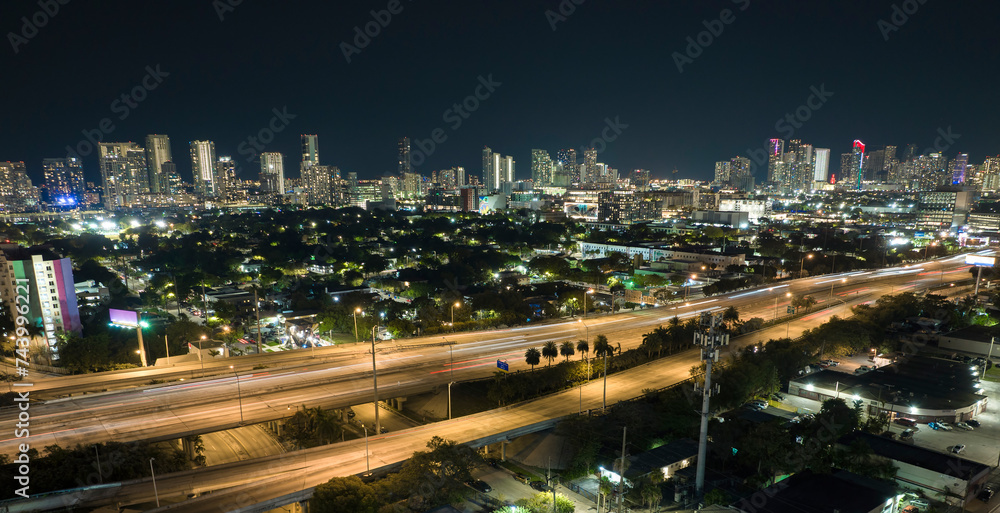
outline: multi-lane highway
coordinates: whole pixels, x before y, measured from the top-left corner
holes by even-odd
[[[15,444],[27,442],[36,447],[54,444],[68,446],[112,440],[161,440],[221,430],[244,424],[284,418],[300,406],[338,408],[372,400],[371,360],[363,345],[325,354],[330,363],[310,362],[286,368],[280,367],[127,390],[74,397],[32,404],[30,439],[7,437],[0,441],[0,452],[13,455]],[[453,379],[459,380],[491,375],[497,359],[506,359],[513,370],[527,367],[523,360],[524,350],[550,341],[574,340],[606,333],[613,344],[628,348],[639,344],[644,333],[675,316],[685,319],[709,311],[736,305],[742,318],[782,316],[791,296],[810,294],[822,301],[815,312],[786,326],[789,333],[818,325],[832,314],[844,313],[846,306],[872,300],[891,291],[918,290],[956,279],[969,278],[962,256],[918,266],[808,278],[773,287],[696,300],[683,304],[627,313],[487,332],[476,332],[425,338],[406,343],[411,349],[397,350],[391,342],[382,343],[378,355],[380,398],[399,397],[426,392]],[[0,423],[15,424],[16,411],[0,412]],[[444,339],[456,343],[451,346],[436,345]]]

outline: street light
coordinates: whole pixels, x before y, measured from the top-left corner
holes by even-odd
[[[229,368],[233,370],[237,380],[238,392],[239,403],[241,420],[239,424],[244,425],[244,421],[242,405],[241,390],[239,377],[237,371],[233,365],[230,365]]]
[[[695,273],[690,276],[690,280],[687,284],[685,288],[685,302],[688,298],[688,296],[690,289],[691,281],[695,280],[697,276]]]
[[[369,455],[368,434],[366,426],[362,423],[362,428],[364,429],[365,435],[365,441],[366,463],[366,476],[371,476],[370,466]]]
[[[204,377],[204,367],[203,352],[202,345],[203,341],[207,339],[207,335],[202,334],[199,340],[199,360],[201,363],[201,373]]]
[[[585,340],[587,344],[588,350],[589,352],[589,327],[584,323],[582,319],[578,319],[578,323],[584,325],[586,332],[586,336]],[[588,370],[588,383],[591,378],[591,370],[589,357],[587,358]]]
[[[157,507],[160,507],[160,502],[159,502],[157,486],[156,487],[155,472],[153,466],[153,462],[156,458],[150,458],[149,460],[154,490],[154,493],[156,500]]]
[[[995,339],[995,337],[991,337],[990,347],[986,362],[983,366],[982,373],[980,379],[984,379],[985,375],[986,368],[989,366],[992,355],[992,351]]]
[[[791,320],[791,316],[790,315],[786,324],[786,338],[789,338],[789,333]],[[786,297],[790,298],[793,294],[790,292],[786,292]]]
[[[801,278],[804,271],[804,260],[808,258],[809,259],[810,259],[814,256],[811,254],[806,254],[808,255],[803,256],[800,262],[800,272],[798,277]]]
[[[834,286],[836,283],[836,281],[831,282],[830,298],[833,298],[833,294]],[[846,283],[847,279],[848,278],[843,278],[839,281],[842,283]]]
[[[356,343],[360,342],[359,341],[359,336],[357,322],[357,314],[362,312],[361,311],[360,307],[356,307],[354,311],[354,323],[355,327]]]
[[[454,330],[454,309],[456,308],[460,308],[460,305],[461,306],[459,302],[457,302],[452,305],[451,310],[451,322],[452,330]]]
[[[584,318],[586,317],[587,313],[587,295],[593,294],[594,293],[594,289],[588,289],[584,295],[584,310],[583,314]]]
[[[378,325],[374,325],[372,331],[372,343],[371,347],[373,370],[373,383],[374,403],[376,430],[376,434],[381,432],[380,426],[379,413],[377,382],[377,371],[375,353],[375,336]]]

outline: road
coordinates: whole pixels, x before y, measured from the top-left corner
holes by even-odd
[[[333,363],[312,362],[290,368],[267,369],[201,379],[31,404],[31,437],[14,439],[12,430],[0,443],[0,452],[13,456],[16,445],[27,442],[36,447],[57,444],[64,447],[113,440],[164,440],[195,434],[201,434],[286,417],[298,406],[340,408],[372,400],[371,357],[364,345],[333,349]],[[410,349],[395,349],[396,341],[380,343],[378,358],[380,398],[415,395],[443,385],[452,379],[461,380],[492,375],[497,359],[506,359],[513,370],[526,368],[522,356],[527,347],[538,347],[547,341],[575,340],[603,333],[615,344],[620,343],[623,349],[638,346],[644,333],[675,316],[684,319],[709,311],[736,305],[743,318],[780,316],[789,300],[788,295],[812,294],[820,299],[834,291],[819,310],[791,323],[758,333],[758,339],[781,338],[780,327],[791,333],[816,326],[848,304],[871,301],[890,290],[916,290],[937,284],[944,277],[968,278],[961,256],[923,266],[802,279],[775,287],[692,301],[686,304],[542,325],[487,332],[464,333],[406,341]],[[10,409],[0,413],[0,425],[15,425],[17,412]],[[453,346],[430,346],[444,340],[455,342]]]
[[[179,506],[184,512],[228,510],[307,489],[334,476],[356,474],[365,471],[364,439],[307,450],[161,476],[156,479],[162,498],[181,500],[190,492],[217,491]],[[519,427],[532,425],[579,412],[581,391],[574,389],[524,404],[378,436],[370,437],[371,468],[402,462],[433,435],[470,443]],[[612,403],[639,395],[642,389],[668,385],[688,378],[690,368],[698,362],[697,351],[684,353],[608,377],[608,402]],[[454,346],[457,357],[453,367],[457,372],[478,369],[490,372],[496,351],[507,348],[512,337],[521,343],[537,343],[536,336],[552,336],[551,330],[570,332],[576,329],[570,322],[541,328],[544,334],[524,333],[530,327],[502,331],[503,337],[485,343]],[[938,283],[938,273],[918,268],[912,271],[875,273],[871,282],[849,284],[842,290],[835,286],[833,296],[842,295],[850,305],[901,287],[917,289]],[[673,313],[660,309],[590,320],[591,327],[616,328],[614,341],[620,333],[637,338],[650,326],[671,318]],[[119,493],[110,488],[88,492],[91,501],[104,493],[103,503],[135,504],[151,499],[152,487],[149,481],[126,483]],[[434,348],[439,350],[434,361],[418,364],[424,368],[415,375],[427,378],[449,374],[451,369],[443,355],[448,349]],[[733,293],[732,303],[749,296],[752,304],[738,303],[750,313],[772,309],[756,295],[770,294],[775,297],[781,290]],[[601,380],[582,387],[582,409],[600,408],[602,396]],[[142,393],[162,391],[165,398],[184,393],[169,389],[177,387],[203,388],[197,396],[207,393],[214,387],[228,389],[222,384],[205,382],[170,386]],[[796,294],[817,289],[830,290],[825,277],[804,280],[789,287]],[[410,373],[421,356],[399,351],[388,367],[402,366]],[[339,391],[345,382],[332,387],[324,384],[308,384],[306,394],[316,397],[326,394],[343,395]],[[209,417],[232,417],[239,414],[231,404],[221,409],[216,402],[211,416],[203,410],[191,422]],[[705,309],[702,303],[676,307],[683,318]],[[824,317],[811,314],[796,322],[806,326],[820,323]],[[786,326],[780,325],[766,330],[762,337],[777,338]],[[346,395],[371,391],[350,377],[347,384],[359,385]],[[333,372],[341,370],[352,376],[358,369],[323,369],[307,372]],[[957,261],[944,262],[946,271],[959,272]],[[281,410],[258,397],[254,402],[276,410]],[[834,300],[827,314],[836,312],[840,304]],[[740,344],[754,343],[757,337],[746,337]],[[79,498],[82,492],[74,492],[68,496]],[[301,381],[300,373],[292,373]]]

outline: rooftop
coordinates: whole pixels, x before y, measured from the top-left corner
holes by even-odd
[[[879,508],[896,496],[895,483],[868,480],[846,471],[837,471],[832,474],[819,474],[806,470],[774,485],[769,489],[775,492],[763,506],[756,508],[758,513],[866,513]]]
[[[652,471],[687,459],[696,457],[698,453],[698,442],[690,439],[680,439],[631,457],[631,466],[627,467],[629,475],[642,476]]]
[[[869,446],[875,454],[896,461],[909,464],[935,472],[968,480],[984,472],[988,472],[992,468],[983,464],[962,458],[957,455],[942,453],[902,442],[864,432],[857,431],[844,436],[837,442],[848,446],[859,440]]]

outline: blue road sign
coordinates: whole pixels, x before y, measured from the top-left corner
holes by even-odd
[[[509,366],[507,362],[498,359],[497,362],[497,368],[505,372],[509,372]]]

